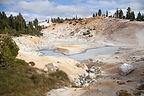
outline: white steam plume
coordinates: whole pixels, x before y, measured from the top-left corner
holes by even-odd
[[[140,47],[144,48],[144,29],[142,30],[138,30],[140,31],[136,33],[137,43],[138,47]]]

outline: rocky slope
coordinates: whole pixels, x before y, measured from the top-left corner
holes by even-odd
[[[97,17],[95,18],[90,18],[81,20],[67,21],[63,22],[65,23],[55,24],[51,24],[50,27],[47,28],[42,30],[43,35],[44,34],[42,37],[38,37],[26,36],[14,38],[14,39],[20,47],[21,50],[24,51],[29,51],[46,48],[61,48],[60,44],[61,45],[81,45],[87,48],[87,46],[86,45],[94,47],[97,45],[97,46],[104,45],[121,45],[119,46],[126,45],[141,45],[142,43],[140,42],[141,40],[140,36],[144,34],[143,33],[144,27],[143,29],[144,24],[143,22],[131,21],[117,19],[111,18]],[[64,49],[68,49],[70,48],[66,48]]]

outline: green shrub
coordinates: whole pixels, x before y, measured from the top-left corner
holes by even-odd
[[[60,70],[56,70],[58,71],[48,74],[51,76],[57,79],[62,80],[69,80],[69,79],[66,73]]]
[[[10,36],[4,36],[3,39],[4,37],[3,42],[4,43],[7,45],[11,52],[14,57],[16,57],[18,54],[19,49],[15,42],[14,42]]]
[[[51,74],[51,76],[46,76],[48,75],[45,73],[40,74],[36,72],[39,70],[28,66],[19,66],[17,67],[16,67],[5,69],[0,70],[0,96],[44,96],[46,95],[44,94],[52,89],[63,87],[68,85],[71,84],[67,79],[69,78],[65,78],[66,75],[67,74],[61,71],[58,71]],[[57,77],[59,74],[62,79],[62,76],[64,76],[63,80],[57,79]]]
[[[28,66],[28,64],[23,60],[19,59],[15,59],[14,61],[14,65],[13,63],[14,67],[19,66]]]
[[[30,67],[24,60],[16,59],[17,53],[18,55],[18,50],[19,50],[15,42],[8,36],[1,36],[0,34],[0,96],[45,96],[45,93],[52,89],[67,86],[71,84],[67,75],[65,72],[59,70],[48,75],[48,74],[42,71],[35,68]],[[1,68],[4,67],[6,68]]]
[[[1,36],[0,39],[1,40],[0,47],[0,67],[8,67],[13,65],[16,57],[18,54],[19,49],[15,42],[14,42],[10,36]]]
[[[9,48],[6,44],[2,44],[0,50],[0,67],[6,67],[10,66],[11,62],[12,64],[14,60],[14,57],[13,57],[11,52]]]

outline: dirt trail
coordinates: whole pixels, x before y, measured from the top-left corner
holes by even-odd
[[[83,94],[85,94],[83,93],[87,91],[86,90],[79,88],[61,88],[57,90],[52,90],[51,92],[47,93],[47,96],[79,96]]]

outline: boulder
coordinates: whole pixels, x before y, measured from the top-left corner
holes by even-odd
[[[48,72],[48,68],[46,66],[43,70],[46,72]]]
[[[126,76],[127,75],[133,71],[134,71],[135,68],[131,65],[129,64],[124,63],[126,64],[123,64],[119,67],[120,71],[120,75]]]
[[[83,77],[84,76],[85,77],[89,76],[89,73],[88,72],[84,73]]]
[[[75,79],[74,81],[77,87],[78,85],[79,87],[82,86],[82,85],[79,78]]]
[[[81,68],[87,70],[88,69],[86,65],[81,63],[77,63],[76,66],[76,67]]]
[[[96,78],[96,74],[94,73],[89,73],[89,78],[91,79]]]
[[[48,63],[50,64],[45,65],[44,71],[49,72],[54,72],[59,69],[58,68],[57,64],[53,63]]]
[[[32,62],[27,63],[31,66],[35,66],[35,63],[31,61]]]
[[[93,73],[97,74],[101,73],[101,69],[102,68],[93,66],[89,69],[91,73]]]

